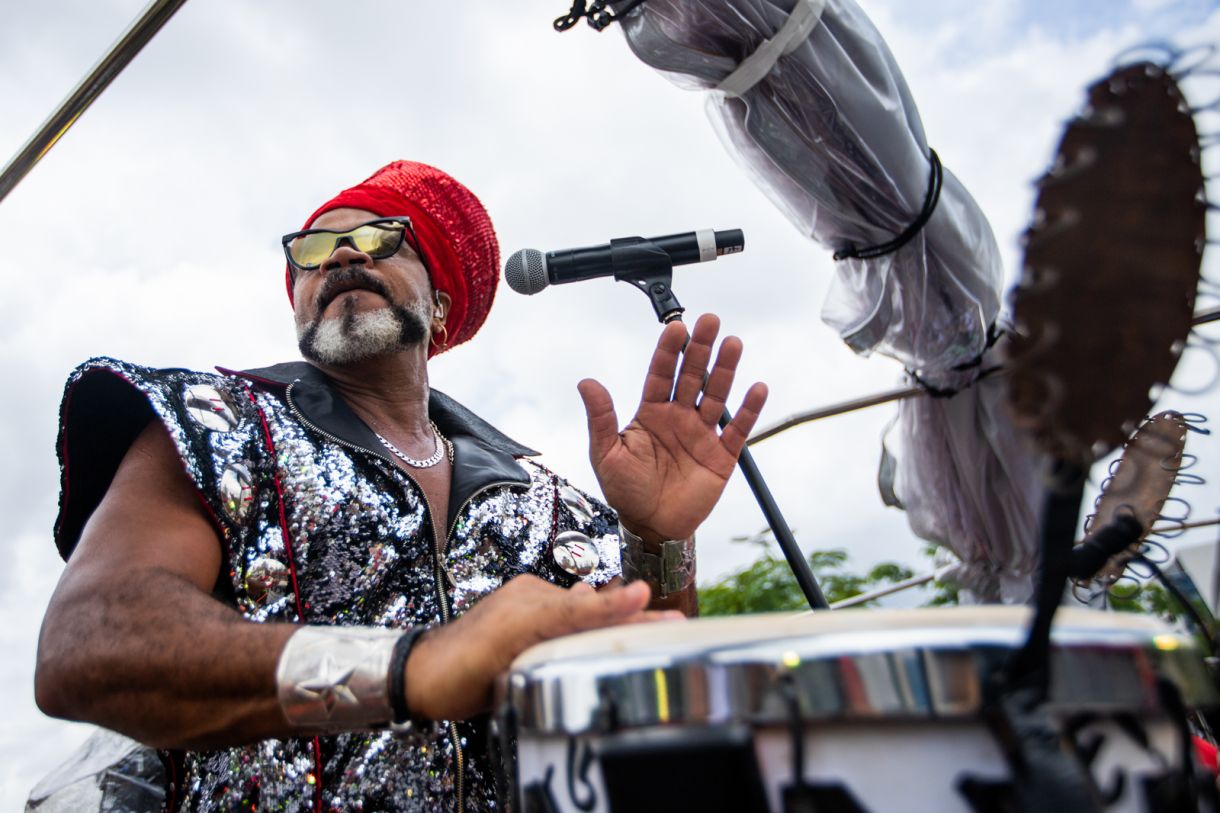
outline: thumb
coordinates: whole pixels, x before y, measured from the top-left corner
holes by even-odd
[[[611,396],[603,385],[592,379],[585,379],[578,383],[578,390],[582,399],[587,417],[590,447],[590,458],[595,466],[613,448],[618,439],[618,423]]]

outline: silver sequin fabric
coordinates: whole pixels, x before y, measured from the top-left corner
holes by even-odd
[[[306,425],[281,391],[237,376],[148,368],[100,357],[75,369],[66,388],[60,446],[65,485],[60,518],[93,509],[70,504],[68,488],[74,439],[107,430],[106,415],[141,408],[166,426],[188,474],[212,513],[229,570],[227,589],[219,596],[252,621],[404,628],[454,619],[515,575],[530,573],[566,587],[577,579],[556,565],[551,549],[556,535],[570,530],[586,535],[597,548],[599,564],[584,580],[596,586],[608,581],[620,571],[614,512],[526,457],[517,459],[521,483],[492,483],[474,493],[455,515],[439,569],[427,505],[416,483],[378,452],[352,447]],[[318,793],[324,811],[456,811],[460,786],[464,811],[495,810],[495,769],[489,762],[485,721],[415,723],[406,733],[366,732],[311,739],[268,740],[245,747],[184,755],[185,772],[171,794],[182,811],[313,811]],[[117,402],[108,409],[93,405],[108,398]],[[74,400],[91,408],[73,410]]]

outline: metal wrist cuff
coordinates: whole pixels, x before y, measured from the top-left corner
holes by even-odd
[[[353,627],[327,627],[307,626],[300,629],[289,638],[279,658],[276,676],[279,703],[286,719],[292,725],[317,733],[367,730],[386,727],[395,714],[389,697],[388,671],[395,644],[402,635],[402,631]]]
[[[669,540],[662,543],[660,555],[646,552],[643,539],[630,532],[619,523],[621,554],[621,566],[624,579],[629,582],[642,579],[658,588],[660,598],[664,598],[687,589],[695,582],[695,560],[694,537],[680,540]]]

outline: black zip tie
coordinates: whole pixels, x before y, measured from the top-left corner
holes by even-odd
[[[590,26],[600,32],[638,6],[646,0],[635,0],[626,4],[616,13],[609,7],[607,0],[595,0],[590,4],[583,0],[573,0],[572,6],[567,14],[555,19],[553,23],[555,30],[561,33],[570,29],[581,19],[585,18]]]
[[[929,383],[919,376],[914,370],[904,369],[905,373],[922,389],[930,396],[934,398],[950,398],[1002,369],[1002,364],[989,368],[981,369],[979,373],[965,388],[939,388]],[[983,350],[972,359],[949,368],[956,372],[964,372],[977,367],[981,367],[983,358],[987,351],[993,347],[1006,330],[994,322],[988,327],[987,341]]]
[[[849,247],[835,252],[832,258],[836,261],[852,258],[857,259],[871,259],[895,252],[915,237],[930,219],[936,208],[940,195],[943,179],[943,172],[940,160],[934,149],[929,149],[929,161],[931,165],[928,189],[922,209],[916,220],[893,240],[876,246],[861,248]]]

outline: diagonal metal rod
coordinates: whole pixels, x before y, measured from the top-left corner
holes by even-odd
[[[747,445],[753,445],[794,427],[817,420],[844,414],[869,407],[926,395],[926,390],[918,385],[889,390],[795,414],[777,423],[757,431],[747,440]],[[1198,311],[1194,314],[1192,325],[1197,326],[1220,321],[1220,307]],[[1002,369],[994,371],[1002,373]]]
[[[1150,529],[1152,533],[1171,533],[1186,530],[1209,527],[1220,525],[1220,519],[1210,519],[1208,520],[1203,520],[1179,523],[1175,522],[1167,525],[1156,526]]]
[[[905,580],[881,587],[869,592],[860,594],[831,603],[830,610],[844,609],[859,605],[906,590],[925,585],[935,580],[940,572],[933,572],[910,578]],[[1220,518],[1181,523],[1176,523],[1170,526],[1156,526],[1151,529],[1153,533],[1160,532],[1172,532],[1220,525]]]
[[[843,414],[868,407],[922,395],[926,392],[921,387],[913,386],[899,388],[795,414],[777,423],[756,432],[748,439],[747,444],[752,445],[796,426],[825,418]]]
[[[0,172],[0,202],[4,199],[60,139],[86,110],[187,0],[152,0],[139,17],[109,50]]]
[[[1220,306],[1195,312],[1192,325],[1196,326],[1209,323],[1220,320]]]
[[[817,582],[810,565],[802,553],[789,526],[747,447],[743,447],[738,458],[738,467],[752,492],[811,610],[817,611],[829,609],[829,603]],[[660,316],[660,321],[664,324],[674,321],[681,321],[682,309]],[[726,405],[718,422],[722,429],[728,426],[733,418]],[[689,341],[689,334],[683,348],[683,354]],[[707,381],[707,372],[704,373],[704,386]]]
[[[856,606],[909,589],[927,584],[936,579],[938,573],[934,572],[911,578],[879,588],[867,593],[860,594],[831,603],[830,610],[845,609]]]

